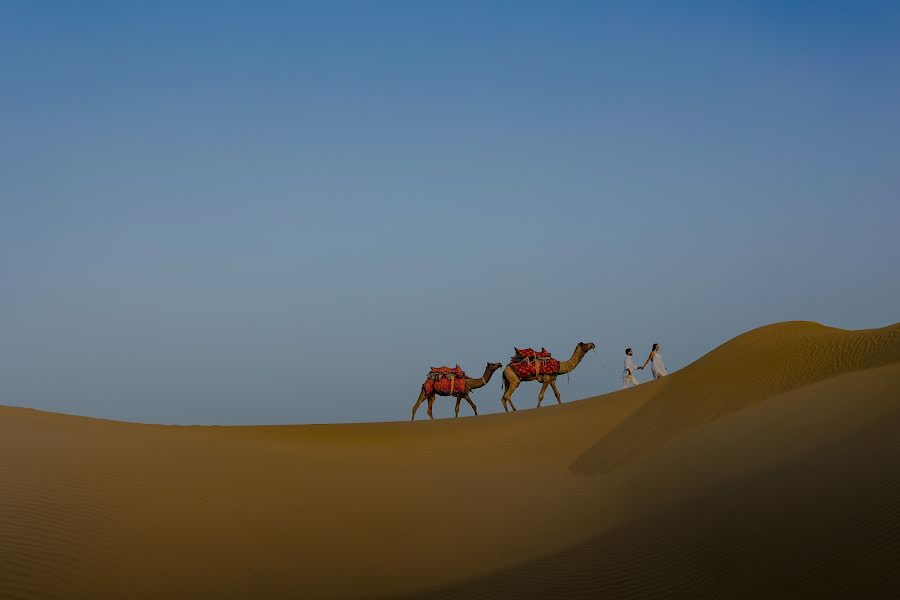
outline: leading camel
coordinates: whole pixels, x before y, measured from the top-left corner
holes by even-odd
[[[464,391],[460,392],[444,394],[436,390],[430,395],[426,394],[424,384],[421,390],[418,398],[412,409],[412,416],[411,420],[414,420],[416,411],[423,401],[428,400],[427,412],[428,416],[433,419],[432,407],[435,399],[435,395],[450,396],[456,396],[455,416],[458,417],[461,402],[464,398],[472,408],[476,416],[477,414],[477,407],[471,399],[468,393],[472,390],[482,387],[487,384],[494,372],[502,367],[502,363],[487,363],[484,374],[481,378],[466,378]]]
[[[515,412],[516,408],[511,400],[512,395],[522,381],[539,381],[542,385],[539,393],[537,407],[540,407],[547,387],[551,386],[559,404],[561,404],[561,397],[556,385],[557,376],[571,372],[581,361],[587,352],[595,348],[595,344],[591,342],[579,342],[569,360],[560,362],[558,372],[550,374],[542,374],[520,378],[509,364],[502,373],[504,391],[501,401],[505,411],[509,411],[508,404]]]

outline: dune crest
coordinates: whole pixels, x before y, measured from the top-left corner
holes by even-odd
[[[572,466],[573,472],[583,474],[608,472],[661,445],[684,430],[715,421],[725,415],[756,404],[779,394],[846,373],[900,362],[900,324],[874,330],[850,331],[827,327],[814,322],[786,322],[758,328],[734,338],[673,375],[653,384],[658,388],[654,397],[581,456]]]
[[[639,597],[893,596],[900,587],[900,324],[868,331],[845,331],[803,321],[762,327],[731,340],[670,377],[621,392],[546,408],[456,420],[311,426],[179,427],[128,424],[0,406],[0,598],[106,598]]]

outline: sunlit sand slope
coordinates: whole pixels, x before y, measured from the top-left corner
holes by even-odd
[[[497,597],[629,597],[896,596],[900,589],[900,326],[851,333],[810,323],[785,323],[762,328],[738,337],[665,380],[579,402],[516,413],[431,422],[269,427],[173,427],[126,424],[0,406],[0,598]],[[479,403],[496,401],[485,388]]]

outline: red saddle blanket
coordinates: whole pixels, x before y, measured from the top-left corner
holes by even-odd
[[[553,358],[548,351],[543,347],[540,352],[530,348],[522,349],[515,348],[516,355],[511,360],[509,365],[520,379],[528,378],[543,375],[558,375],[560,362]]]
[[[452,368],[444,366],[440,367],[432,367],[423,385],[423,389],[428,396],[432,394],[449,395],[460,394],[465,392],[465,382],[467,378],[466,374],[458,365]]]

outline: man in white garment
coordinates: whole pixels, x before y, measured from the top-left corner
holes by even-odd
[[[631,348],[627,348],[625,351],[624,367],[622,376],[623,378],[623,384],[622,389],[623,389],[640,384],[636,378],[634,373],[636,368],[632,358],[633,353]]]

